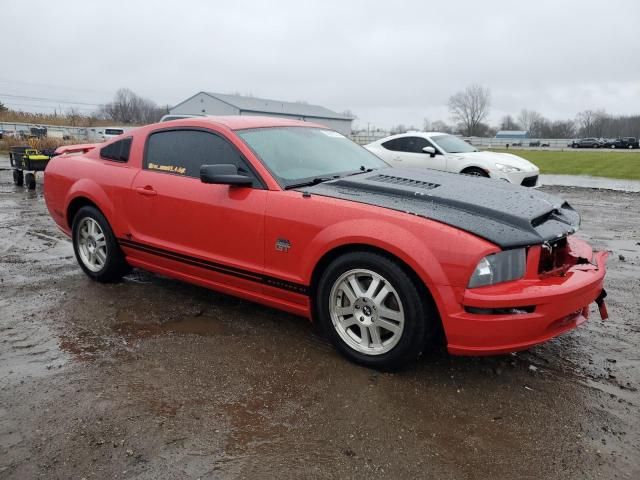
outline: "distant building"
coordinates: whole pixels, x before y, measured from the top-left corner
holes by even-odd
[[[529,138],[529,131],[507,130],[501,130],[496,133],[495,138],[498,139],[525,139]]]
[[[212,115],[248,115],[282,117],[313,122],[326,126],[345,135],[350,135],[353,118],[349,116],[337,113],[321,106],[302,103],[278,101],[246,96],[222,94],[202,91],[198,93],[170,109],[169,114]]]

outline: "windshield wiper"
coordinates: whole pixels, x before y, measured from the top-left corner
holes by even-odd
[[[362,174],[371,172],[375,170],[374,168],[368,168],[364,166],[361,166],[359,170],[345,174],[344,176],[350,176]]]
[[[333,180],[339,178],[337,175],[332,177],[318,177],[302,182],[294,184],[287,185],[284,189],[293,189],[302,187],[307,186],[312,186],[321,183]]]

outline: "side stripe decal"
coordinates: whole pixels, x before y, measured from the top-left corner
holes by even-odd
[[[304,285],[266,275],[255,273],[241,269],[220,264],[199,258],[183,254],[162,249],[127,239],[119,238],[118,242],[123,246],[159,256],[172,260],[224,274],[234,276],[273,287],[295,292],[304,295],[308,295],[308,287]]]

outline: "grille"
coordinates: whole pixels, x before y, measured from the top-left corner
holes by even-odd
[[[370,181],[374,181],[382,183],[386,183],[395,185],[411,187],[429,190],[436,188],[440,186],[440,184],[437,184],[423,181],[410,179],[388,175],[380,174],[369,178]]]
[[[521,185],[527,187],[534,187],[536,184],[538,179],[538,175],[534,175],[536,176],[527,177],[522,180]]]

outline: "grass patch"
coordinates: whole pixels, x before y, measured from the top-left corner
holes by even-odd
[[[492,151],[512,153],[530,161],[539,167],[542,174],[554,174],[585,175],[623,179],[640,180],[640,155],[637,150],[631,153],[627,152],[618,152],[606,150],[584,151],[570,151],[516,150],[492,149]]]

